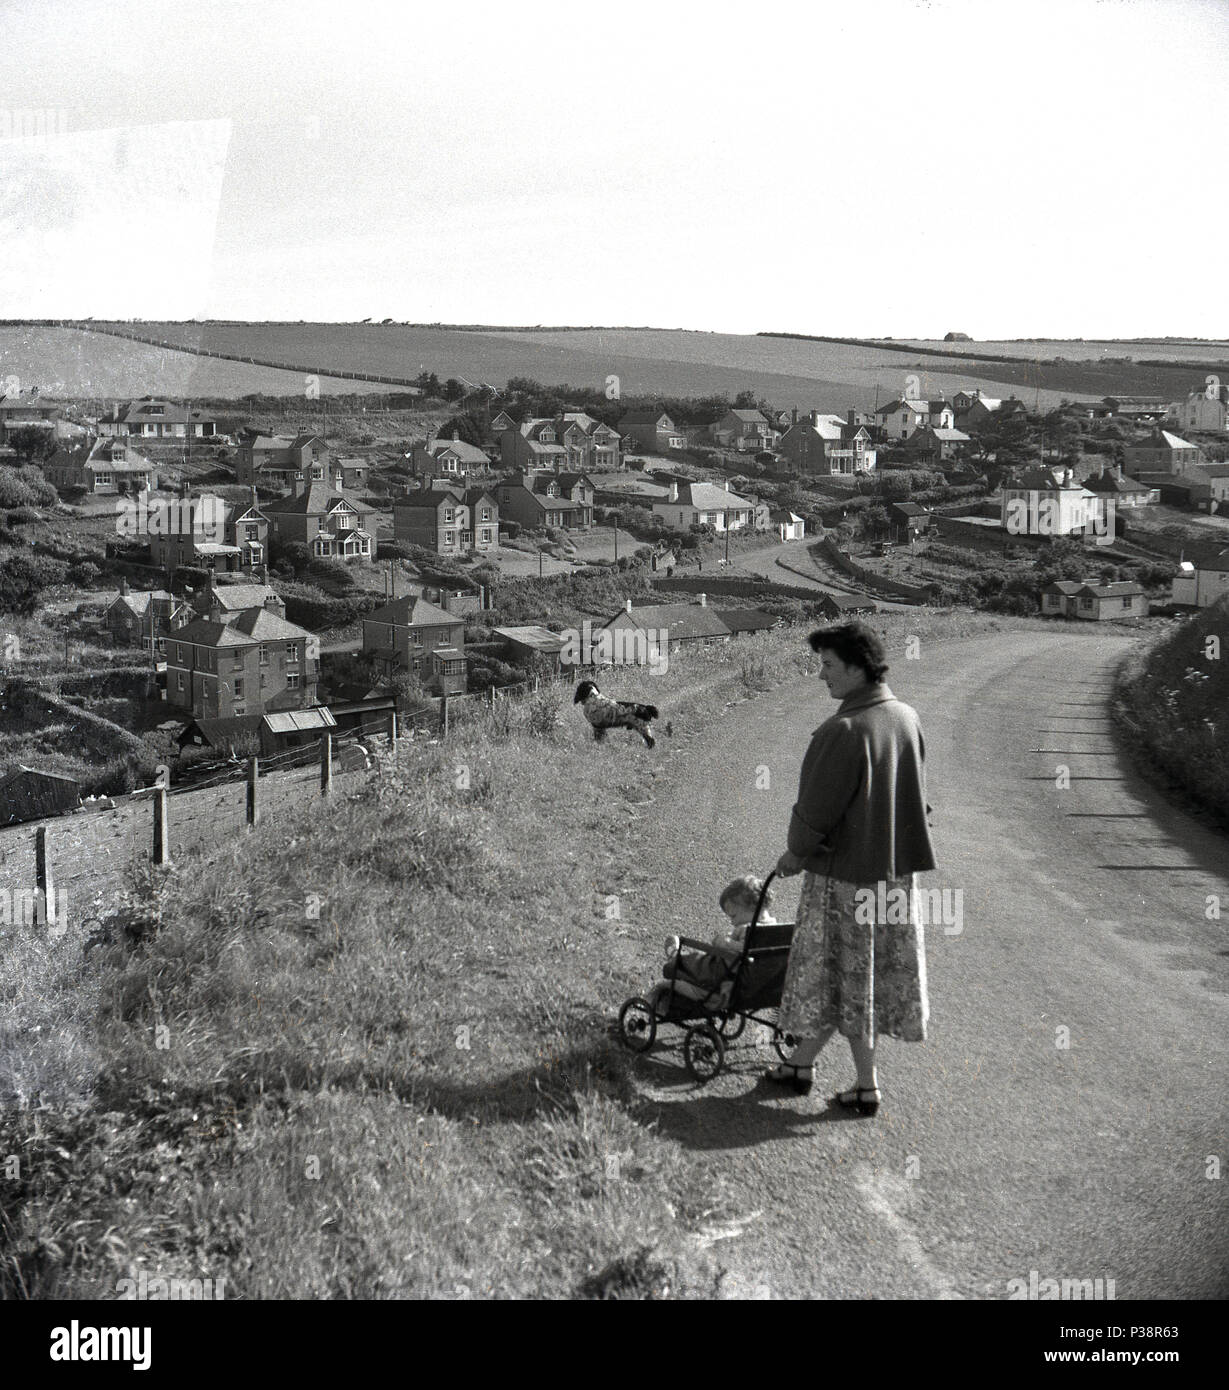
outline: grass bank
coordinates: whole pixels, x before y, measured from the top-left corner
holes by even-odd
[[[1119,670],[1114,697],[1121,735],[1134,759],[1146,775],[1179,800],[1186,801],[1226,830],[1229,825],[1229,602],[1224,597],[1179,626],[1170,626],[1151,646],[1132,652]]]
[[[404,744],[357,793],[310,804],[135,883],[87,940],[78,925],[56,940],[40,930],[7,926],[0,952],[0,1154],[18,1156],[19,1173],[0,1185],[0,1297],[113,1297],[120,1278],[226,1279],[226,1297],[708,1297],[721,1293],[722,1271],[695,1234],[729,1214],[719,1168],[636,1122],[629,1060],[609,1033],[614,1008],[644,982],[620,964],[627,925],[607,917],[607,894],[625,890],[629,821],[670,760],[612,740],[595,745],[562,685],[521,701],[461,707],[447,744]],[[814,668],[801,626],[690,654],[659,676],[624,670],[603,682],[611,694],[650,697],[677,731],[712,725],[727,705]],[[877,619],[897,652],[910,634],[935,641],[1028,624],[964,613],[909,612]]]

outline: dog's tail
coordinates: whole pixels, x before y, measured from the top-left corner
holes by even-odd
[[[659,718],[659,711],[657,707],[649,704],[636,704],[633,708],[634,715],[637,719],[645,721],[650,721]]]

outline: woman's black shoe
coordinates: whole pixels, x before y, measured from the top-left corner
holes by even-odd
[[[791,1087],[799,1095],[809,1094],[813,1087],[812,1066],[798,1066],[788,1063],[782,1063],[765,1074],[766,1079],[780,1085]]]
[[[881,1098],[881,1093],[877,1087],[871,1088],[855,1088],[843,1093],[839,1093],[832,1097],[832,1103],[847,1109],[855,1109],[860,1116],[874,1116],[878,1111]]]

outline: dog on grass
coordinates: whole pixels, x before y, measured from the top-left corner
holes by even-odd
[[[577,688],[573,702],[582,706],[585,717],[594,730],[595,741],[601,741],[610,728],[625,728],[640,733],[649,749],[656,745],[649,723],[660,715],[658,709],[654,705],[618,700],[604,696],[592,680],[583,680]]]

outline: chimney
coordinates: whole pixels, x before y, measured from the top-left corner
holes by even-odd
[[[727,478],[724,483],[724,488],[728,493],[731,489],[731,484],[729,479]]]
[[[677,503],[679,499],[679,495],[677,483],[672,480],[670,484],[668,501],[671,503]]]
[[[798,421],[798,411],[796,406],[791,409],[791,422],[792,426],[796,426]]]
[[[1072,485],[1073,479],[1073,469],[1069,467],[1064,470],[1063,481],[1064,486]]]
[[[625,611],[629,614],[631,613],[633,606],[632,601],[630,598],[625,601]]]
[[[1114,474],[1118,480],[1122,480],[1123,476],[1123,467],[1121,463],[1119,463],[1114,466]]]
[[[128,582],[126,578],[121,580],[120,594],[125,595],[129,594],[130,590]]]
[[[254,485],[251,489],[251,505],[253,509],[257,509],[258,505],[257,489]]]
[[[698,604],[702,607],[707,607],[707,595],[704,591],[698,594]]]
[[[811,410],[808,417],[810,425],[814,426],[818,425],[820,412],[816,410]]]

